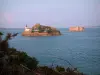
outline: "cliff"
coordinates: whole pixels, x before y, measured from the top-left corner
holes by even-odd
[[[70,26],[69,31],[73,32],[77,32],[84,31],[84,27],[76,26],[75,27],[71,27]]]
[[[60,31],[53,27],[41,25],[40,24],[36,24],[31,28],[27,28],[27,26],[22,34],[24,36],[56,36],[61,35]]]

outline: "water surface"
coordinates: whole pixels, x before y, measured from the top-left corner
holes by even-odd
[[[30,56],[35,56],[39,61],[41,66],[42,65],[48,65],[48,66],[52,65],[53,62],[55,66],[56,65],[61,65],[66,67],[70,66],[71,67],[68,63],[62,60],[58,59],[59,58],[65,59],[66,60],[70,62],[73,66],[78,68],[80,71],[85,73],[89,75],[100,75],[100,28],[88,28],[83,32],[68,32],[68,29],[62,29],[64,28],[58,30],[60,30],[62,34],[61,36],[50,36],[34,37],[27,37],[21,36],[21,34],[24,29],[11,29],[1,30],[5,33],[9,32],[14,33],[18,32],[19,34],[18,36],[13,39],[9,41],[10,45],[10,47],[14,47],[18,49],[19,50],[27,52]]]

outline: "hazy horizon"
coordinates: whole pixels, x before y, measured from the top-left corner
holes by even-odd
[[[100,6],[100,0],[48,0],[50,1],[44,0],[0,0],[0,29],[1,27],[6,28],[24,28],[26,24],[30,27],[32,27],[35,23],[39,23],[43,25],[47,25],[59,28],[67,28],[71,26],[82,26],[89,27],[96,26],[100,26],[100,20],[99,22],[100,16],[100,10],[99,12]]]

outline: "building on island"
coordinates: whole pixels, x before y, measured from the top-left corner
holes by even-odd
[[[26,25],[25,27],[25,31],[31,31],[31,29],[27,27],[29,26]]]
[[[75,27],[71,27],[70,26],[69,31],[77,32],[82,31],[84,31],[84,27],[78,26],[73,26]]]

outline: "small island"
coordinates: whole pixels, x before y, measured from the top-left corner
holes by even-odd
[[[28,28],[27,24],[24,30],[24,32],[22,32],[22,36],[56,36],[61,35],[60,31],[53,27],[41,25],[37,23],[38,24],[35,24],[32,28]]]
[[[70,26],[69,31],[74,32],[80,32],[84,31],[84,27],[78,26],[73,26],[75,27],[71,27]]]

